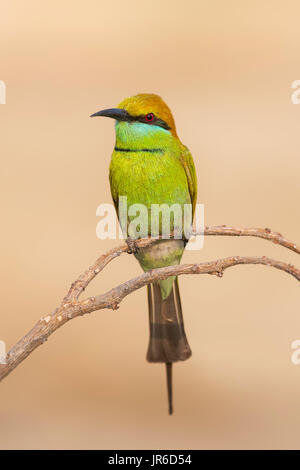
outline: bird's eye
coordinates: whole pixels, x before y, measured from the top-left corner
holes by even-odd
[[[150,113],[145,116],[145,120],[148,122],[150,122],[154,120],[154,114],[152,113]]]

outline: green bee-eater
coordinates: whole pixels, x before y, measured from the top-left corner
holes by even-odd
[[[154,94],[138,94],[123,101],[115,108],[103,110],[92,115],[109,117],[115,119],[116,142],[110,165],[110,184],[112,196],[117,212],[120,196],[127,196],[127,208],[134,204],[143,204],[148,209],[151,223],[151,206],[155,204],[166,204],[170,207],[177,203],[181,208],[190,203],[194,214],[197,195],[197,181],[193,159],[187,147],[183,145],[177,135],[174,120],[170,109],[160,97]],[[172,363],[188,359],[192,355],[185,333],[177,278],[171,277],[148,286],[148,297],[150,332],[150,338],[147,355],[147,361],[166,363],[169,407],[169,413],[172,414]],[[137,251],[135,255],[144,271],[166,266],[179,264],[186,244],[185,239],[172,239],[167,240],[161,239],[150,246]],[[147,234],[151,234],[150,223],[146,221]],[[176,229],[174,218],[171,224],[171,229]]]

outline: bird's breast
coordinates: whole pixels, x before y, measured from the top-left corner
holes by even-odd
[[[127,196],[127,205],[138,204],[143,204],[150,209],[151,204],[172,204],[176,203],[181,204],[189,203],[190,199],[185,171],[176,155],[169,154],[168,151],[154,153],[150,152],[126,152],[114,151],[111,162],[110,169],[110,179],[111,189],[114,200],[120,196]]]

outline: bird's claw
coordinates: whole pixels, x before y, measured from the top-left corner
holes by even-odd
[[[128,247],[128,251],[127,249],[128,254],[134,254],[138,252],[138,247],[136,243],[136,240],[129,237],[126,239],[126,243]]]

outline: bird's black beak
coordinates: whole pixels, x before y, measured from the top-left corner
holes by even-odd
[[[112,109],[108,109],[102,110],[91,115],[90,117],[93,117],[100,116],[112,118],[119,121],[128,121],[132,120],[132,119],[129,113],[123,109],[115,108],[110,108]]]

